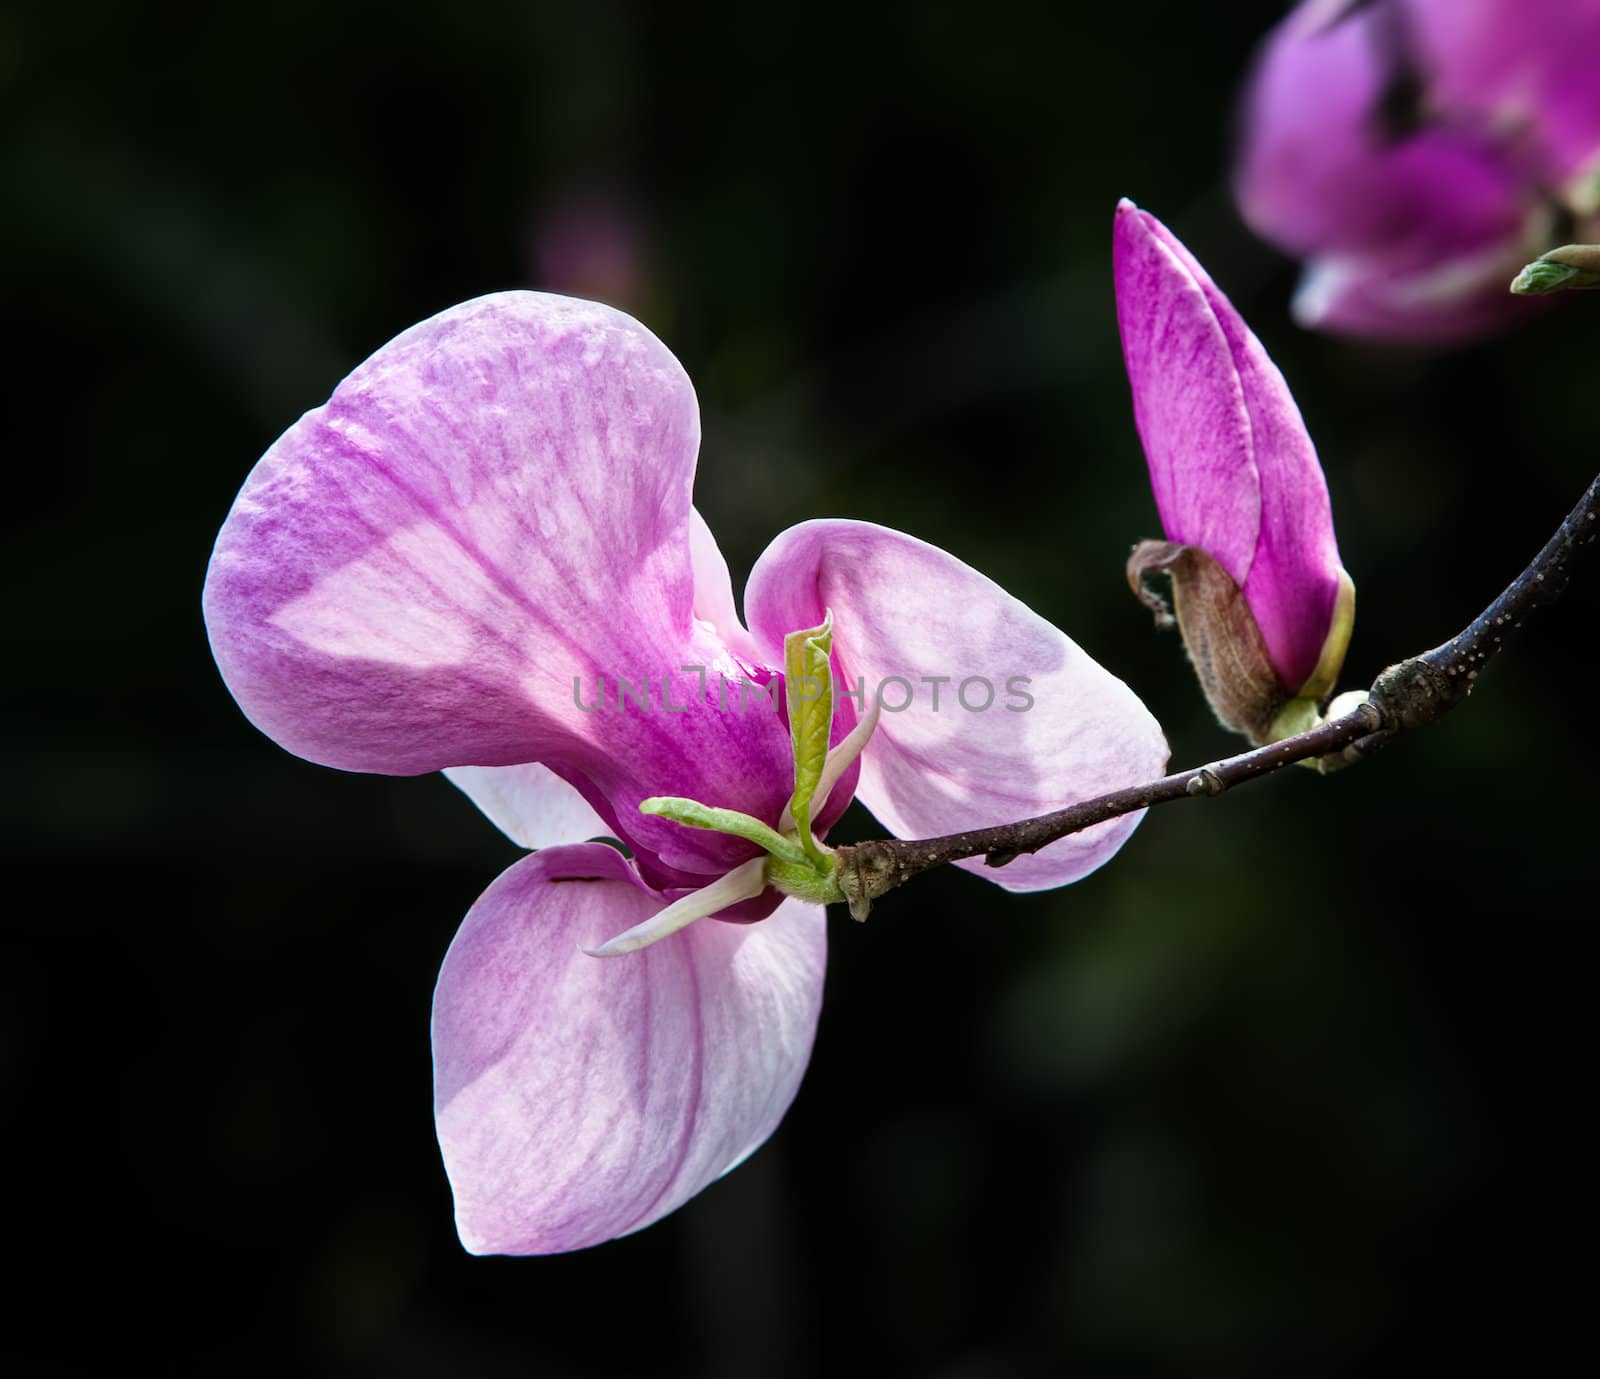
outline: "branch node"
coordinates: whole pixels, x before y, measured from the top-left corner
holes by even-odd
[[[1191,796],[1218,796],[1228,788],[1223,778],[1214,772],[1209,765],[1198,769],[1196,773],[1187,783],[1185,787],[1186,793]]]
[[[857,844],[840,846],[836,851],[839,885],[849,906],[852,918],[862,922],[867,919],[873,902],[909,876],[910,871],[898,861],[892,848],[895,840],[871,840]]]
[[[1452,664],[1444,674],[1422,657],[1413,657],[1387,668],[1375,680],[1371,696],[1388,726],[1404,731],[1435,721],[1463,698],[1467,687],[1464,681],[1451,682],[1460,668]]]

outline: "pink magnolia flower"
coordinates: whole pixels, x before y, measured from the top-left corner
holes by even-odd
[[[794,1095],[811,1050],[825,965],[823,909],[772,889],[761,850],[745,838],[673,821],[646,801],[676,795],[785,831],[797,760],[781,713],[743,702],[744,686],[781,683],[789,634],[832,625],[813,645],[838,691],[811,827],[822,836],[856,793],[897,833],[934,834],[1031,814],[1160,772],[1167,752],[1158,727],[1132,693],[1055,628],[953,556],[894,530],[847,520],[810,521],[780,534],[753,569],[739,620],[726,564],[690,501],[700,429],[694,392],[678,361],[637,321],[594,303],[518,291],[468,301],[410,329],[379,350],[274,444],[248,478],[218,537],[203,599],[212,649],[227,684],[252,722],[293,753],[341,769],[405,775],[442,769],[517,841],[541,849],[508,869],[473,906],[443,962],[433,1010],[437,1127],[462,1241],[472,1252],[543,1253],[586,1247],[655,1222],[743,1159],[773,1131]],[[1130,815],[983,874],[1011,891],[1064,885],[1105,862],[1137,823]],[[1022,697],[985,704],[971,681],[1000,684],[1023,676]]]
[[[1282,375],[1223,293],[1178,239],[1156,218],[1123,199],[1114,218],[1114,260],[1118,315],[1135,416],[1167,542],[1142,542],[1129,566],[1131,581],[1157,570],[1174,574],[1178,618],[1203,685],[1224,722],[1261,742],[1305,726],[1310,711],[1334,686],[1354,620],[1354,585],[1340,564],[1326,483],[1311,440]]]
[[[1246,98],[1235,184],[1243,217],[1266,239],[1307,263],[1293,309],[1302,324],[1335,332],[1420,341],[1445,341],[1484,333],[1528,310],[1506,291],[1521,264],[1556,244],[1578,238],[1600,212],[1600,0],[1305,0],[1266,40]]]

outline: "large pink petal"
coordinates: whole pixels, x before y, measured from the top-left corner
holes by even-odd
[[[601,837],[614,836],[611,825],[603,820],[576,789],[544,766],[531,764],[501,767],[462,766],[446,768],[443,774],[475,804],[491,822],[521,847],[534,850]]]
[[[759,925],[702,922],[637,954],[598,960],[581,953],[661,908],[614,849],[591,844],[551,849],[525,859],[503,873],[469,912],[445,959],[433,1002],[436,1123],[463,1244],[474,1253],[537,1254],[579,1249],[637,1230],[668,1214],[747,1156],[771,1135],[793,1099],[811,1052],[822,992],[826,945],[822,908],[789,901]]]
[[[781,534],[758,560],[747,587],[745,605],[752,631],[763,640],[818,621],[831,608],[841,691],[860,679],[867,694],[884,693],[885,712],[862,758],[858,794],[885,826],[902,837],[935,835],[1027,817],[1161,774],[1168,752],[1158,725],[1133,693],[1058,630],[978,572],[938,548],[896,531],[861,522],[825,520],[804,523]],[[1109,859],[1138,823],[1137,814],[1099,826],[995,871],[978,860],[963,865],[1011,890],[1036,890],[1074,881]],[[895,712],[909,689],[912,702]]]
[[[468,796],[499,829],[524,848],[537,849],[604,836],[616,836],[616,823],[602,818],[577,789],[545,766],[532,763],[501,767],[461,766],[445,768],[444,775]],[[690,548],[694,579],[694,611],[696,618],[710,624],[727,648],[752,667],[762,666],[763,659],[735,609],[728,568],[713,535],[698,510],[690,510]]]
[[[1282,375],[1222,292],[1176,238],[1152,216],[1124,200],[1116,213],[1114,251],[1119,315],[1138,428],[1149,462],[1157,503],[1168,539],[1201,547],[1241,585],[1285,689],[1295,692],[1316,668],[1332,620],[1341,571],[1326,484],[1312,443]]]
[[[710,625],[725,646],[739,658],[753,667],[762,666],[764,658],[739,617],[735,604],[728,566],[713,533],[698,510],[691,510],[690,546],[695,586],[694,609],[696,617]],[[782,666],[781,658],[772,664]]]
[[[741,678],[745,669],[694,606],[718,591],[696,588],[689,502],[699,433],[695,395],[677,360],[637,321],[596,303],[511,291],[445,310],[386,344],[277,441],[248,478],[218,538],[204,594],[207,623],[218,666],[249,718],[288,749],[329,766],[404,774],[455,766],[545,762],[608,806],[658,882],[723,871],[752,854],[750,845],[637,815],[637,801],[652,794],[682,794],[775,820],[789,789],[787,735],[776,713],[730,711],[699,697],[701,676]],[[616,679],[649,680],[649,710],[619,707]]]

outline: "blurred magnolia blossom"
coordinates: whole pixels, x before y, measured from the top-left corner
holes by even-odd
[[[1600,0],[1305,0],[1266,39],[1250,81],[1242,114],[1234,187],[1243,217],[1260,235],[1306,264],[1293,309],[1302,325],[1334,332],[1422,342],[1461,340],[1490,331],[1529,309],[1506,291],[1521,265],[1556,244],[1600,237]]]
[[[437,1129],[463,1243],[474,1252],[528,1254],[578,1249],[642,1228],[676,1208],[755,1150],[784,1116],[811,1055],[825,965],[826,832],[857,794],[894,833],[941,834],[1044,812],[1160,773],[1167,754],[1160,728],[1131,691],[1043,618],[947,552],[885,527],[844,520],[809,521],[779,534],[749,576],[741,620],[719,546],[691,503],[699,439],[697,399],[680,363],[637,320],[590,301],[511,291],[464,303],[411,328],[379,350],[274,443],[249,476],[218,536],[203,596],[208,634],[223,678],[250,720],[289,751],[339,769],[402,775],[442,770],[530,855],[509,868],[470,909],[446,956],[435,993],[432,1024]],[[974,683],[995,667],[1019,674],[1037,699],[1027,713],[899,711],[825,688],[894,678]],[[1135,813],[1061,840],[1000,870],[960,863],[1008,890],[1067,885],[1110,859],[1138,823]],[[660,710],[589,711],[574,691],[603,672],[654,690]],[[816,685],[778,712],[741,712],[714,682]]]
[[[1171,576],[1175,616],[1203,689],[1222,723],[1262,744],[1311,727],[1342,666],[1354,620],[1354,585],[1340,563],[1327,487],[1315,449],[1283,376],[1224,294],[1179,240],[1156,218],[1125,200],[1116,209],[1114,259],[1119,322],[1137,427],[1147,456],[1151,484],[1167,540],[1139,542],[1127,566],[1132,588],[1166,620],[1166,606],[1143,587],[1148,575]]]

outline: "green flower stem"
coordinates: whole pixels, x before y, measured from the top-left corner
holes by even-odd
[[[841,886],[839,866],[836,854],[829,851],[823,856],[823,866],[819,868],[808,858],[797,864],[774,857],[768,857],[765,872],[767,883],[786,895],[819,904],[844,902],[848,899]]]

